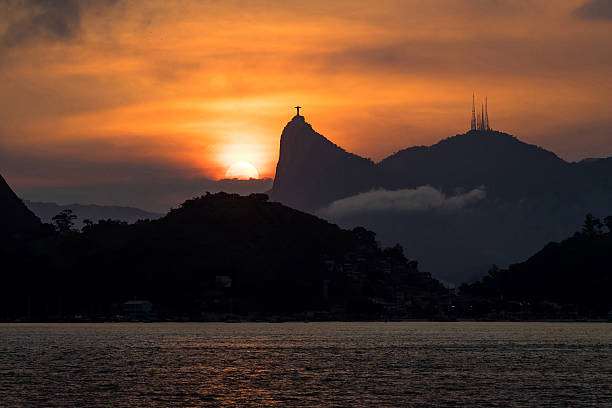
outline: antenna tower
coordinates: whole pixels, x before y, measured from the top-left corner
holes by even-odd
[[[485,97],[485,130],[489,131],[490,130],[488,114],[488,104],[487,97]]]
[[[472,111],[470,129],[472,131],[476,130],[481,131],[489,131],[491,130],[488,113],[488,97],[485,97],[485,101],[483,104],[481,101],[481,109],[478,111],[475,106],[475,95],[473,92],[472,105]]]
[[[478,130],[485,130],[484,115],[484,104],[481,104],[481,108],[480,115],[481,113],[480,124],[480,129]]]
[[[475,97],[473,92],[473,101],[472,110],[471,125],[471,129],[472,131],[477,129],[476,117],[475,108]]]

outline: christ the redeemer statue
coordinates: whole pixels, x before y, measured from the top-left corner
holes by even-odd
[[[295,107],[297,110],[297,116],[300,116],[299,109],[300,111],[301,106],[297,106]]]

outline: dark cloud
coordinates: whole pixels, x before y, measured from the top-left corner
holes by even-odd
[[[75,0],[28,0],[22,5],[25,9],[26,16],[10,23],[2,38],[2,44],[7,47],[13,47],[37,38],[45,38],[53,40],[66,40],[74,37],[81,31],[81,12],[79,3]]]
[[[585,3],[574,11],[574,15],[580,18],[587,19],[591,19],[612,20],[612,0],[590,0]]]
[[[396,72],[459,76],[460,75],[488,74],[492,75],[519,76],[527,74],[552,76],[562,72],[579,72],[612,63],[612,56],[609,52],[609,44],[607,40],[594,40],[588,47],[584,47],[584,41],[579,38],[553,43],[544,39],[525,37],[487,36],[483,38],[451,39],[419,39],[364,46],[353,46],[324,54],[309,56],[310,63],[315,64],[319,63],[321,69],[332,71],[361,71],[368,72],[373,69]]]
[[[495,16],[512,14],[521,12],[528,8],[533,7],[533,2],[530,0],[467,0],[456,2],[450,2],[446,0],[434,2],[441,11],[448,11],[449,3],[452,3],[451,7],[459,9],[471,15],[490,15]]]
[[[20,16],[11,20],[11,16],[8,16],[9,20],[8,26],[1,38],[1,44],[5,47],[12,47],[40,39],[55,41],[67,41],[76,37],[82,32],[82,5],[93,6],[103,6],[115,4],[118,0],[92,0],[85,3],[77,0],[27,0],[19,2],[8,0],[3,0],[9,13]]]

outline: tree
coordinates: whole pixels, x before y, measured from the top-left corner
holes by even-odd
[[[612,216],[606,216],[604,219],[604,223],[608,229],[608,231],[612,233]]]
[[[400,244],[396,244],[395,246],[388,248],[383,249],[383,253],[385,256],[397,261],[404,262],[408,261],[406,257],[405,257],[403,248]]]
[[[74,220],[77,219],[77,216],[73,214],[72,210],[68,209],[64,209],[59,213],[52,218],[54,226],[58,232],[63,233],[68,232],[73,230],[74,224]]]
[[[596,235],[601,234],[602,224],[599,218],[593,216],[592,214],[588,213],[585,217],[585,219],[582,230],[583,234],[589,237],[592,237]]]
[[[83,226],[80,231],[84,233],[89,231],[93,228],[94,224],[90,219],[84,219],[83,222]]]
[[[488,271],[488,275],[493,279],[496,279],[500,277],[501,273],[499,267],[495,264],[494,263]]]

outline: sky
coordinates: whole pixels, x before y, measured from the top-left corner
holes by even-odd
[[[193,183],[194,194],[205,179],[214,184],[237,162],[250,162],[262,178],[273,178],[282,129],[295,113],[296,104],[313,128],[347,150],[377,161],[405,147],[431,144],[469,129],[473,91],[479,104],[487,96],[491,126],[552,151],[568,161],[612,155],[612,0],[537,0],[321,1],[273,1],[161,0],[139,1],[105,0],[0,0],[0,172],[23,198],[51,201],[74,200],[99,203],[148,205],[130,193],[131,186]]]

